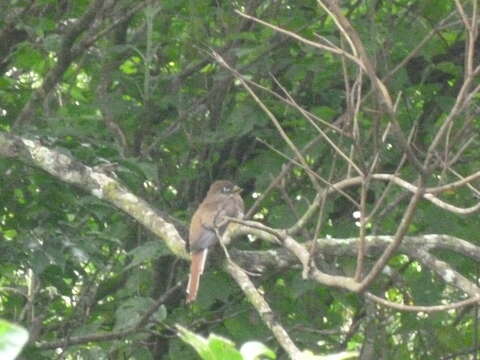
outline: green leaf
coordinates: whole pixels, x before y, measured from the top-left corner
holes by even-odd
[[[8,322],[4,320],[0,320],[0,359],[5,360],[11,360],[15,359],[22,349],[26,343],[28,339],[28,333],[25,329],[21,327]]]
[[[249,341],[251,342],[244,343],[241,348],[240,351],[242,355],[244,360],[255,360],[260,359],[260,356],[267,357],[271,359],[275,359],[276,357],[275,353],[270,349],[262,343],[257,341]]]
[[[160,241],[149,241],[135,248],[128,253],[131,256],[133,256],[131,263],[124,269],[127,270],[140,264],[144,262],[150,261],[160,256],[168,253],[166,246]]]
[[[235,349],[234,343],[227,339],[211,333],[207,339],[188,330],[177,324],[178,334],[182,340],[189,344],[195,349],[202,359],[207,360],[223,360],[227,359],[232,360],[242,360],[242,356],[239,351]]]
[[[115,315],[116,317],[115,330],[123,329],[128,328],[135,325],[139,320],[145,311],[153,304],[153,300],[151,298],[141,297],[133,297],[122,303],[117,310]]]
[[[138,70],[138,68],[140,61],[141,61],[139,57],[132,57],[124,62],[120,67],[121,71],[128,75],[136,74]]]
[[[35,49],[29,45],[21,45],[15,54],[16,58],[16,66],[27,69],[32,69],[39,70],[39,64],[44,64],[44,56]]]
[[[50,263],[50,261],[48,257],[43,250],[35,250],[31,259],[31,265],[33,269],[36,274],[41,274]]]

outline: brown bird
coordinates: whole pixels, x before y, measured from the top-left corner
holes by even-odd
[[[225,230],[229,222],[223,216],[239,218],[243,218],[244,208],[244,204],[240,194],[242,189],[229,181],[223,180],[219,180],[214,182],[210,187],[206,196],[194,214],[191,221],[189,232],[189,244],[191,256],[190,276],[186,291],[187,295],[186,302],[191,303],[196,299],[199,286],[200,277],[203,273],[209,248],[216,244],[219,240],[217,234],[221,236]]]

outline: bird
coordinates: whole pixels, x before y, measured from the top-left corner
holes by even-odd
[[[242,190],[240,187],[227,180],[218,180],[212,183],[205,197],[194,214],[191,221],[189,229],[189,248],[191,256],[190,274],[186,292],[187,293],[186,302],[188,304],[196,300],[199,286],[200,278],[203,273],[208,252],[210,248],[220,241],[219,237],[223,234],[229,222],[224,216],[242,219],[244,215],[244,203],[240,194]]]

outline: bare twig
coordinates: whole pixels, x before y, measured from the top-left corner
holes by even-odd
[[[251,96],[261,109],[265,112],[272,122],[280,135],[287,145],[292,150],[296,157],[302,165],[302,169],[303,168],[310,171],[306,171],[307,175],[315,188],[318,192],[321,191],[321,187],[316,177],[311,173],[315,173],[311,169],[303,155],[284,130],[275,116],[268,108],[260,99],[255,93],[249,85],[244,81],[242,76],[227,63],[219,54],[212,50],[212,54],[217,62],[232,72]]]
[[[268,27],[278,32],[291,37],[313,47],[328,51],[345,57],[362,67],[363,65],[355,56],[348,53],[344,51],[337,47],[333,47],[324,45],[304,38],[295,33],[266,22],[255,17],[244,13],[238,10],[235,10],[236,13],[243,17]]]
[[[366,203],[368,184],[369,181],[367,177],[362,182],[360,200],[360,209],[359,207],[360,216],[359,243],[357,255],[357,259],[356,268],[354,276],[354,279],[358,282],[362,281],[364,270],[365,245],[366,227],[366,217],[367,219],[366,210]]]
[[[299,106],[291,96],[287,90],[274,78],[273,78],[276,83],[282,90],[289,100],[293,105],[310,123],[336,152],[351,166],[354,168],[359,175],[362,175],[363,173],[359,167],[352,161],[350,157],[343,153],[343,152],[330,138],[311,118],[308,113],[305,112],[302,107]]]
[[[423,195],[424,189],[420,179],[420,184],[412,197],[408,206],[403,215],[394,237],[394,241],[388,246],[372,268],[362,281],[359,290],[362,291],[367,288],[380,273],[399,246],[405,235],[412,220],[418,204]]]
[[[386,107],[388,114],[393,116],[394,112],[394,106],[390,95],[386,87],[376,74],[374,68],[360,39],[357,33],[343,13],[335,0],[317,0],[318,3],[326,10],[335,22],[342,33],[349,43],[355,55],[358,60],[357,63],[361,64],[362,70],[365,71],[377,92],[380,103],[383,103]],[[325,5],[327,2],[328,6]]]
[[[263,200],[280,182],[288,173],[292,167],[296,163],[290,161],[283,165],[281,170],[278,175],[274,178],[266,189],[262,191],[261,195],[256,198],[254,203],[248,210],[245,215],[246,219],[250,218],[255,210],[257,209],[259,205]],[[318,136],[313,139],[301,149],[301,153],[305,153],[322,138]]]

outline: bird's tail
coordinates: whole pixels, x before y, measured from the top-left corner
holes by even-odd
[[[208,252],[208,248],[206,248],[192,254],[190,269],[190,274],[188,283],[186,291],[187,295],[186,302],[188,304],[196,300],[197,295],[200,281],[200,278],[203,273]]]

